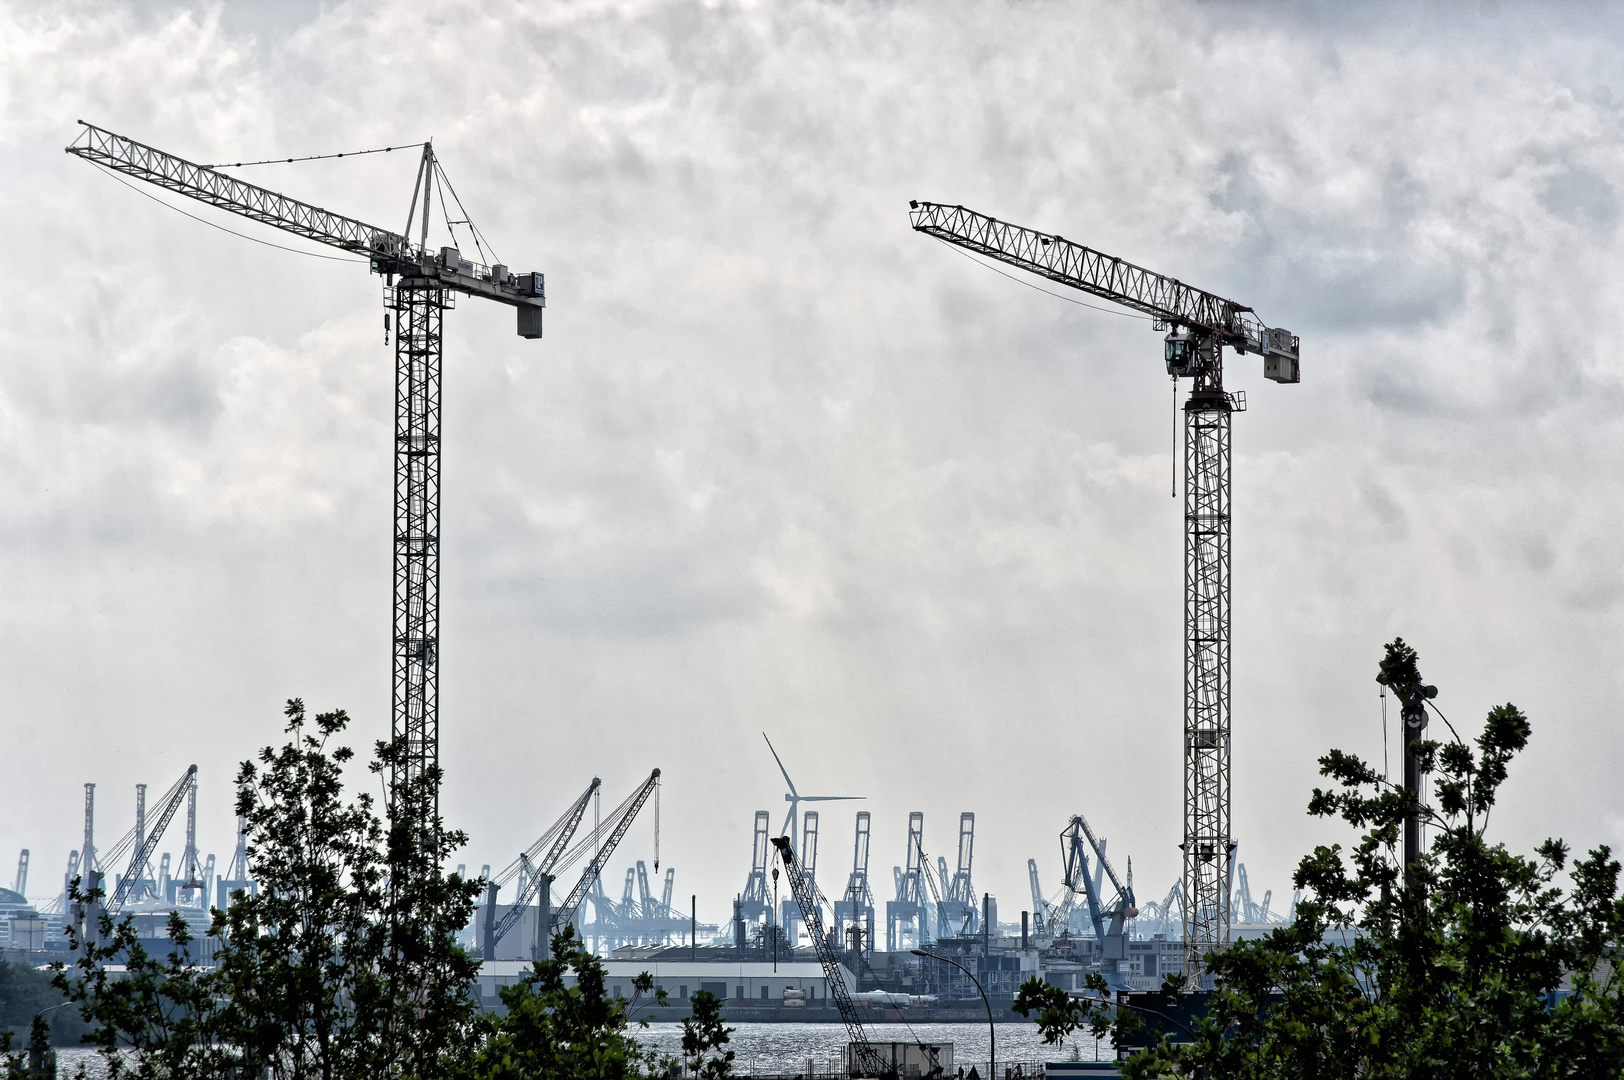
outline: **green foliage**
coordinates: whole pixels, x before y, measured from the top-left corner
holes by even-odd
[[[50,1040],[54,1045],[77,1045],[88,1028],[76,1009],[59,1007],[67,1003],[67,998],[55,987],[51,973],[23,964],[15,964],[0,960],[0,1032],[9,1031],[15,1033],[27,1030],[36,1015],[44,1013],[49,1024]]]
[[[537,962],[523,980],[499,991],[507,1015],[486,1021],[487,1030],[468,1073],[473,1080],[623,1080],[664,1075],[667,1063],[657,1061],[655,1053],[627,1034],[628,1026],[642,999],[652,992],[652,1004],[667,1005],[666,991],[653,989],[653,978],[644,972],[633,981],[634,996],[629,1001],[607,996],[604,965],[575,938],[573,927],[567,926],[553,938],[551,959]],[[576,978],[573,987],[564,982],[570,973]]]
[[[718,1078],[731,1076],[734,1051],[729,1050],[706,1059],[706,1054],[720,1050],[729,1042],[733,1029],[724,1026],[721,1017],[722,1001],[709,991],[700,990],[691,997],[692,1016],[683,1021],[682,1046],[686,1067],[699,1077]]]
[[[1412,805],[1405,793],[1356,756],[1333,750],[1319,764],[1334,786],[1314,792],[1308,808],[1313,815],[1339,818],[1363,833],[1352,850],[1322,845],[1301,861],[1294,882],[1312,896],[1298,905],[1296,923],[1206,958],[1215,985],[1192,1042],[1178,1045],[1165,1036],[1129,1060],[1123,1074],[1133,1080],[1161,1076],[1270,1080],[1550,1078],[1624,1076],[1624,988],[1612,975],[1624,929],[1618,863],[1604,846],[1570,867],[1565,844],[1548,839],[1530,858],[1486,839],[1489,817],[1512,761],[1531,737],[1528,719],[1510,704],[1491,709],[1475,743],[1425,741],[1415,745],[1424,771],[1433,777],[1434,806],[1417,808],[1432,833],[1431,847],[1407,884],[1400,850],[1404,817]],[[1400,640],[1389,646],[1378,677],[1408,703],[1429,703],[1437,692],[1421,683],[1415,652]],[[1071,1032],[1078,1017],[1097,1025],[1102,1004],[1061,1002],[1058,992],[1022,993],[1048,1032]],[[1565,870],[1572,884],[1565,893],[1557,881]],[[1113,1018],[1120,1040],[1126,1017]]]
[[[248,853],[261,888],[258,895],[238,894],[228,912],[214,911],[210,935],[220,940],[214,969],[193,966],[192,937],[178,914],[169,923],[173,954],[156,961],[144,951],[129,920],[117,925],[105,913],[91,938],[69,929],[79,956],[74,972],[59,971],[57,981],[94,1025],[87,1041],[102,1048],[110,1076],[167,1077],[252,1076],[365,1080],[447,1076],[467,1062],[478,1034],[477,1005],[471,992],[478,965],[456,945],[455,935],[471,916],[480,884],[442,875],[440,865],[467,838],[444,830],[434,810],[439,774],[422,775],[397,794],[396,822],[386,834],[367,793],[345,801],[341,774],[353,751],[327,745],[349,722],[341,710],[307,719],[303,703],[294,699],[285,711],[290,741],[279,749],[267,748],[240,769],[238,811],[247,821]],[[400,763],[402,747],[379,744],[372,770],[379,773]],[[126,963],[125,977],[111,978],[109,963]],[[100,898],[81,894],[75,883],[72,899],[83,904]]]

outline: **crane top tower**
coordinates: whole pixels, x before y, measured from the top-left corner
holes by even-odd
[[[433,251],[428,245],[428,229],[437,162],[431,143],[424,143],[407,231],[398,232],[297,200],[106,130],[81,120],[82,133],[66,151],[93,163],[276,228],[368,259],[372,272],[389,277],[420,278],[448,290],[513,306],[518,311],[517,332],[522,338],[542,337],[542,310],[545,306],[545,275],[538,272],[515,273],[503,264],[483,265],[464,258],[459,249],[448,245]],[[408,234],[413,221],[422,223],[416,243]]]
[[[1155,328],[1166,332],[1163,354],[1167,375],[1193,383],[1184,407],[1185,540],[1184,743],[1184,971],[1199,986],[1202,957],[1229,944],[1231,876],[1235,843],[1231,834],[1230,606],[1231,534],[1231,415],[1245,408],[1244,395],[1224,389],[1223,349],[1262,356],[1264,377],[1280,384],[1300,382],[1300,339],[1286,330],[1268,326],[1250,307],[1052,234],[1011,224],[957,205],[910,201],[910,222],[916,231],[1151,317]]]
[[[459,293],[515,307],[520,337],[541,337],[546,278],[539,272],[514,273],[498,261],[487,265],[467,259],[455,245],[430,249],[428,232],[434,193],[441,190],[441,209],[448,231],[458,222],[469,229],[479,252],[485,247],[439,165],[431,143],[424,143],[406,227],[398,231],[339,214],[227,175],[219,166],[201,165],[80,120],[82,132],[65,151],[104,168],[301,237],[360,256],[385,280],[385,307],[394,312],[395,378],[394,499],[394,582],[392,652],[392,737],[403,750],[391,767],[389,798],[390,817],[428,830],[438,823],[438,711],[441,394],[443,317]],[[447,211],[447,190],[463,218],[454,223]]]

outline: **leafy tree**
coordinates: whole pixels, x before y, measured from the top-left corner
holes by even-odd
[[[667,991],[654,988],[652,976],[645,972],[633,979],[633,997],[628,1000],[607,996],[605,966],[575,938],[573,927],[567,925],[552,938],[552,958],[536,963],[522,981],[499,990],[507,1015],[489,1020],[483,1042],[475,1055],[470,1072],[473,1080],[625,1080],[662,1075],[669,1063],[657,1061],[657,1054],[628,1035],[627,1028],[644,995],[652,994],[651,1003],[667,1005]],[[566,985],[565,978],[573,972],[575,985]]]
[[[734,1029],[724,1026],[721,1017],[722,1001],[709,991],[700,990],[691,997],[692,1017],[683,1020],[682,1047],[686,1066],[697,1076],[708,1078],[731,1077],[734,1051],[728,1050],[707,1059],[705,1055],[712,1051],[719,1051],[727,1044]]]
[[[1569,866],[1567,846],[1548,839],[1530,857],[1513,853],[1487,837],[1489,818],[1512,761],[1528,742],[1531,729],[1525,714],[1510,704],[1492,708],[1472,746],[1457,738],[1414,743],[1423,773],[1432,776],[1436,805],[1422,806],[1365,761],[1335,749],[1319,761],[1333,787],[1312,793],[1310,814],[1341,819],[1363,833],[1352,850],[1322,845],[1301,861],[1294,882],[1312,895],[1298,906],[1296,923],[1206,958],[1215,985],[1191,1041],[1177,1044],[1165,1033],[1127,1061],[1123,1074],[1135,1080],[1156,1076],[1337,1080],[1341,1078],[1544,1078],[1624,1075],[1624,986],[1613,975],[1624,927],[1618,863],[1604,846]],[[1063,1001],[1029,983],[1022,994],[1051,1038],[1087,1025],[1127,1043],[1128,1018],[1099,1000]],[[1378,674],[1383,684],[1422,692],[1415,652],[1400,639],[1389,645]],[[1402,823],[1409,812],[1419,813],[1433,834],[1429,849],[1407,882],[1402,861]],[[1565,870],[1571,881],[1565,892],[1558,881]],[[1430,705],[1453,735],[1448,718]]]
[[[441,874],[440,865],[466,837],[444,830],[434,808],[440,777],[433,769],[398,790],[393,824],[387,833],[365,792],[346,802],[341,774],[353,751],[328,745],[349,723],[342,710],[307,718],[302,701],[293,700],[284,711],[291,740],[279,749],[268,747],[240,769],[238,811],[246,818],[248,853],[261,887],[258,895],[237,894],[228,912],[214,911],[210,934],[220,941],[213,970],[192,966],[192,937],[178,915],[170,921],[173,955],[155,961],[142,947],[129,920],[117,925],[104,914],[97,941],[72,936],[80,955],[74,975],[59,970],[57,982],[94,1026],[87,1040],[102,1048],[112,1077],[133,1070],[139,1078],[265,1075],[280,1080],[364,1080],[446,1076],[467,1062],[477,1033],[477,1005],[471,993],[478,965],[456,945],[455,934],[471,916],[479,884]],[[404,747],[379,743],[371,769],[376,773],[402,763]],[[126,978],[110,979],[106,966],[117,959],[127,963]],[[130,1067],[119,1050],[134,1050]]]
[[[75,1008],[62,1008],[69,1000],[55,987],[51,973],[25,964],[10,963],[0,959],[0,1032],[10,1030],[15,1033],[28,1029],[34,1016],[44,1014],[48,1022],[51,1043],[58,1046],[78,1044],[87,1027]]]

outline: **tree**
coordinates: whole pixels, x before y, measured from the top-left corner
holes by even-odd
[[[434,809],[440,774],[432,769],[397,791],[392,824],[386,833],[367,793],[346,802],[341,775],[354,752],[328,745],[349,723],[342,710],[308,718],[302,701],[292,700],[284,711],[291,740],[279,749],[268,747],[240,769],[238,811],[246,819],[248,854],[261,888],[257,895],[237,894],[227,912],[214,911],[210,934],[220,940],[212,971],[191,966],[191,935],[178,915],[170,921],[173,954],[161,962],[146,955],[129,920],[117,925],[105,915],[93,941],[71,932],[71,944],[81,953],[74,974],[59,969],[57,981],[93,1025],[89,1040],[103,1049],[111,1076],[129,1071],[119,1050],[132,1050],[138,1077],[268,1076],[281,1080],[367,1080],[444,1076],[465,1065],[478,1029],[472,988],[478,965],[456,945],[455,934],[472,915],[479,884],[441,873],[442,862],[467,838],[445,830]],[[376,773],[400,763],[404,747],[379,743],[371,768]],[[110,979],[106,966],[117,959],[127,963],[126,978]]]
[[[1624,903],[1619,894],[1620,865],[1604,845],[1569,867],[1567,845],[1548,839],[1530,856],[1517,855],[1487,837],[1490,815],[1512,762],[1529,741],[1531,726],[1522,712],[1510,704],[1491,709],[1476,740],[1417,741],[1422,771],[1433,778],[1434,805],[1422,806],[1368,763],[1336,749],[1319,760],[1333,787],[1312,793],[1310,814],[1338,818],[1363,833],[1354,849],[1322,845],[1300,862],[1294,884],[1312,894],[1298,906],[1296,922],[1260,940],[1242,941],[1206,959],[1215,986],[1190,1042],[1176,1043],[1165,1033],[1126,1063],[1123,1075],[1258,1078],[1551,1078],[1624,1075],[1624,985],[1613,978],[1613,964],[1624,936]],[[1109,1025],[1122,1045],[1129,1019],[1099,999],[1060,1003],[1033,987],[1027,1002],[1051,1006],[1048,1034],[1072,1022]],[[1378,675],[1385,685],[1420,686],[1416,653],[1400,639],[1388,647]],[[1428,851],[1406,883],[1400,840],[1405,815],[1418,812],[1433,835]],[[1454,736],[1453,726],[1428,698],[1429,706]]]
[[[724,1026],[721,1017],[722,1001],[708,990],[700,990],[691,997],[692,1017],[683,1020],[682,1047],[686,1066],[697,1076],[714,1079],[731,1076],[734,1051],[728,1050],[707,1059],[705,1054],[719,1050],[729,1042],[733,1029]]]
[[[628,1025],[644,996],[652,993],[651,1002],[664,1006],[668,1001],[666,990],[654,989],[652,977],[645,972],[633,979],[633,997],[628,1001],[607,995],[604,965],[575,937],[573,926],[567,925],[552,938],[552,958],[537,962],[520,982],[499,990],[507,1015],[488,1020],[486,1033],[469,1069],[472,1080],[624,1080],[661,1075],[668,1063],[657,1061],[657,1054],[627,1035]],[[566,985],[566,977],[573,972],[574,986]]]
[[[57,1046],[78,1044],[87,1027],[75,1009],[61,1007],[69,1001],[53,984],[52,975],[46,970],[40,970],[28,965],[0,960],[0,1033],[9,1030],[15,1033],[27,1030],[35,1015],[44,1014],[49,1022],[50,1041]]]

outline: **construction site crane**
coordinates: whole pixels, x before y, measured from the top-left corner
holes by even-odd
[[[1013,225],[959,206],[910,201],[911,225],[919,232],[1149,316],[1158,331],[1166,331],[1163,358],[1169,376],[1191,379],[1191,392],[1184,404],[1184,754],[1183,875],[1185,885],[1184,970],[1198,986],[1201,957],[1229,943],[1231,815],[1231,415],[1245,408],[1244,394],[1226,391],[1223,378],[1223,348],[1261,356],[1265,378],[1280,383],[1299,383],[1300,340],[1288,331],[1265,325],[1251,308],[1051,234]]]
[[[144,800],[140,805],[141,813],[131,850],[127,871],[119,880],[108,907],[116,915],[134,895],[138,895],[142,882],[148,879],[151,856],[182,802],[195,783],[198,768],[194,763],[165,794],[158,805],[155,825],[150,831],[145,828]]]
[[[543,890],[551,886],[552,876],[601,783],[600,778],[594,777],[588,787],[541,836],[499,875],[487,883],[487,911],[482,955],[487,959],[494,959],[496,945],[522,918],[539,893],[546,901],[551,899]],[[497,893],[522,871],[524,875],[514,903],[498,922],[493,919]]]
[[[644,782],[603,820],[574,851],[582,853],[589,843],[595,852],[578,881],[558,907],[554,925],[566,925],[574,921],[579,906],[600,874],[604,863],[614,851],[649,798],[657,792],[662,771],[656,767]],[[572,853],[566,853],[559,865],[573,864]],[[658,867],[658,834],[656,830],[656,867]]]
[[[869,1041],[831,943],[823,930],[820,912],[823,901],[810,877],[806,874],[796,858],[788,835],[772,838],[792,894],[799,907],[824,973],[827,984],[847,1031],[851,1049],[862,1069],[853,1074],[872,1078],[895,1074],[895,1069],[887,1066],[877,1048]]]
[[[392,769],[389,792],[391,817],[407,785],[438,767],[438,708],[441,398],[443,317],[458,293],[515,307],[519,337],[540,338],[546,286],[542,273],[513,273],[498,261],[489,266],[466,260],[454,245],[431,251],[428,233],[433,192],[449,190],[430,143],[425,142],[404,232],[368,224],[236,179],[214,167],[200,165],[81,121],[84,130],[66,151],[98,165],[198,201],[364,258],[385,283],[385,306],[395,316],[394,561],[392,693],[392,737],[406,745],[406,759]],[[421,196],[421,227],[416,242],[410,236]],[[436,818],[438,793],[423,812]]]

